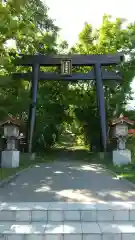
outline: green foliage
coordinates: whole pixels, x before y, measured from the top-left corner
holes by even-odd
[[[53,146],[56,141],[57,140],[60,133],[60,128],[62,123],[66,121],[67,117],[66,112],[67,106],[65,101],[64,103],[64,98],[63,94],[65,91],[66,84],[61,82],[45,82],[39,84],[38,94],[37,113],[36,125],[34,143],[35,147],[37,147],[37,139],[39,139],[40,150],[41,152],[41,148],[44,152],[44,148],[47,147],[47,148]]]
[[[86,23],[82,31],[79,35],[78,43],[71,49],[70,53],[91,54],[102,54],[115,53],[121,51],[125,53],[125,57],[129,58],[117,69],[122,72],[123,78],[122,83],[110,82],[106,81],[104,84],[104,89],[105,101],[107,113],[107,121],[108,121],[115,116],[119,116],[120,113],[123,112],[128,101],[132,99],[132,93],[130,85],[133,79],[135,74],[134,65],[134,44],[135,34],[134,27],[135,29],[135,24],[131,24],[124,28],[123,27],[123,19],[117,18],[113,22],[110,16],[104,15],[102,24],[100,28],[95,30],[90,24]],[[73,91],[73,95],[79,98],[75,100],[80,104],[74,106],[76,116],[80,121],[80,127],[83,127],[83,131],[86,137],[86,141],[91,145],[97,145],[97,148],[100,144],[99,133],[100,129],[98,109],[96,99],[96,91],[95,84],[91,83],[93,84],[82,83],[82,85],[79,89],[78,86],[71,91]],[[85,69],[81,68],[82,71],[87,71],[86,67]]]
[[[58,51],[57,38],[59,28],[55,25],[48,15],[48,9],[42,1],[38,0],[32,0],[28,1],[22,0],[18,1],[12,0],[8,0],[4,5],[0,2],[0,14],[2,20],[0,24],[0,74],[4,76],[0,78],[0,121],[4,119],[9,113],[14,116],[18,116],[27,123],[30,98],[31,84],[26,82],[27,81],[13,80],[9,76],[11,72],[15,71],[14,61],[14,57],[20,53],[27,54],[33,54],[37,53],[44,54],[57,54]],[[60,84],[48,83],[47,82],[43,84],[39,84],[39,88],[37,110],[37,117],[34,141],[34,146],[41,148],[41,147],[50,146],[53,144],[53,137],[56,130],[63,119],[61,117],[63,113],[64,109],[62,105],[60,97]],[[6,44],[13,40],[15,44],[14,48],[9,48]],[[30,71],[30,68],[18,67],[16,71]],[[61,48],[67,47],[64,41]]]
[[[30,99],[31,84],[26,81],[14,80],[10,77],[10,73],[16,71],[31,71],[31,68],[19,67],[15,69],[14,62],[15,57],[20,53],[27,54],[33,54],[38,53],[47,55],[67,52],[68,46],[67,42],[63,41],[58,44],[58,39],[59,29],[49,17],[47,7],[41,0],[22,0],[18,1],[12,0],[7,0],[4,4],[0,2],[0,14],[1,18],[0,27],[0,76],[1,74],[0,83],[0,121],[4,119],[9,113],[27,122],[28,118],[28,108],[31,100]],[[85,83],[81,81],[73,84],[65,82],[51,82],[38,83],[38,96],[36,118],[36,126],[34,136],[34,151],[44,151],[44,149],[53,146],[60,136],[62,129],[66,128],[66,125],[70,124],[72,130],[78,138],[90,147],[95,146],[100,149],[99,130],[100,132],[99,116],[96,99],[96,90],[94,81]],[[70,49],[69,53],[92,54],[115,53],[122,50],[127,58],[125,62],[117,68],[123,73],[123,81],[119,84],[115,82],[105,82],[104,87],[105,101],[107,113],[107,121],[124,111],[126,103],[131,99],[131,92],[130,84],[134,77],[135,73],[134,67],[135,63],[134,51],[135,39],[135,24],[133,23],[123,29],[123,20],[118,18],[112,21],[111,16],[105,15],[100,29],[93,29],[91,25],[86,23],[79,36],[78,42]],[[87,67],[73,68],[74,72],[80,71],[87,72],[91,69]],[[57,71],[57,68],[45,68],[41,67],[42,71]],[[11,40],[15,46],[9,47],[8,45]]]

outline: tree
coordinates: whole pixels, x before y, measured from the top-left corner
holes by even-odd
[[[135,74],[134,66],[135,56],[134,58],[135,34],[135,24],[130,24],[125,28],[123,28],[123,19],[118,18],[112,21],[111,16],[104,15],[102,24],[99,29],[94,30],[90,24],[86,23],[82,31],[79,35],[78,42],[72,47],[70,51],[71,53],[90,54],[100,54],[115,53],[120,51],[124,52],[126,58],[128,55],[128,60],[125,61],[119,68],[123,75],[123,79],[121,83],[111,82],[105,82],[104,85],[105,102],[107,111],[107,122],[113,117],[120,114],[124,109],[128,101],[132,99],[132,93],[130,85],[132,81]],[[96,144],[99,137],[99,117],[96,100],[96,92],[95,85],[92,80],[91,86],[89,83],[82,83],[82,85],[78,90],[78,83],[76,88],[73,89],[73,96],[76,94],[78,97],[78,106],[75,105],[74,110],[75,108],[76,115],[84,129],[84,131],[87,141],[92,145]],[[88,68],[82,68],[83,71],[88,71]],[[80,93],[84,100],[80,100]]]
[[[30,102],[30,92],[31,84],[24,80],[20,81],[19,79],[13,80],[9,76],[12,71],[30,71],[30,68],[19,67],[15,70],[14,57],[20,53],[27,54],[33,54],[37,53],[42,54],[57,54],[59,50],[59,47],[57,43],[57,38],[59,29],[48,16],[48,7],[39,0],[32,0],[28,1],[22,0],[18,2],[14,0],[8,0],[4,4],[0,3],[0,9],[1,17],[3,20],[0,25],[0,37],[1,35],[0,44],[0,74],[4,76],[0,80],[1,89],[0,90],[0,116],[1,120],[10,113],[14,116],[18,116],[26,122],[28,119],[28,110]],[[52,82],[47,82],[43,83],[39,83],[38,101],[37,108],[37,117],[34,142],[37,142],[45,147],[45,145],[53,145],[52,136],[56,130],[63,119],[62,114],[64,114],[64,108],[61,102],[61,94],[60,92],[63,85],[58,83],[56,85]],[[7,41],[13,40],[15,44],[15,48],[10,48],[6,46]],[[61,45],[61,50],[68,46],[64,41]],[[42,68],[43,72],[47,69]],[[49,134],[45,134],[47,130]]]
[[[7,0],[4,5],[0,2],[0,12],[2,20],[0,24],[0,75],[4,75],[0,80],[0,120],[9,113],[22,119],[27,122],[28,118],[28,109],[30,101],[30,95],[31,83],[24,80],[14,80],[10,77],[10,73],[17,71],[31,71],[31,68],[19,67],[15,68],[14,61],[15,57],[20,53],[27,54],[34,54],[38,53],[47,55],[60,53],[64,54],[68,48],[68,43],[65,41],[58,43],[59,29],[49,17],[47,7],[39,0],[32,0],[28,1],[22,0],[18,2],[14,0]],[[45,147],[51,147],[59,137],[62,125],[67,122],[74,126],[76,133],[84,135],[85,139],[85,143],[92,146],[96,145],[100,146],[99,137],[99,116],[97,107],[95,81],[87,82],[80,81],[75,84],[64,82],[45,81],[47,82],[39,82],[38,87],[38,95],[37,108],[36,125],[34,139],[34,144],[35,150],[44,150]],[[134,70],[135,60],[134,52],[135,38],[135,23],[130,24],[125,28],[123,28],[123,20],[118,18],[113,21],[109,15],[104,15],[101,28],[94,30],[90,24],[86,23],[82,31],[79,36],[78,42],[70,49],[70,53],[93,54],[114,53],[119,51],[123,51],[127,60],[117,69],[121,71],[124,77],[122,83],[108,82],[104,83],[105,102],[107,111],[107,121],[124,111],[126,103],[131,99],[132,95],[130,84],[135,74]],[[75,67],[72,71],[82,71],[86,72],[90,70],[89,66],[80,68]],[[58,68],[46,68],[42,67],[41,71],[58,71]],[[10,48],[5,44],[12,40],[15,44],[15,48]],[[75,124],[78,129],[76,130]]]

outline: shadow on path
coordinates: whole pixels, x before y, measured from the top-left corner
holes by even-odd
[[[135,201],[135,193],[128,184],[121,180],[116,179],[109,174],[106,170],[104,170],[100,164],[90,164],[79,161],[72,162],[70,161],[63,162],[61,161],[51,163],[47,164],[35,165],[34,167],[30,168],[23,172],[14,181],[0,189],[0,201],[13,202],[48,202],[52,201],[79,202],[84,202],[115,201]]]

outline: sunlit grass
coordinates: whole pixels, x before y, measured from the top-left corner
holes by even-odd
[[[113,164],[109,164],[107,165],[106,165],[108,169],[109,169],[117,174],[119,178],[120,177],[122,179],[126,179],[135,183],[135,165],[131,164],[124,166],[113,166]]]

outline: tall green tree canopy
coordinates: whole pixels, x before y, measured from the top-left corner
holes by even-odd
[[[0,2],[0,14],[1,18],[0,27],[0,75],[5,76],[0,79],[0,121],[9,113],[22,119],[27,121],[28,117],[28,109],[30,101],[30,83],[24,80],[22,81],[18,80],[14,81],[9,77],[11,72],[16,71],[30,71],[30,68],[19,67],[15,69],[14,62],[14,55],[22,54],[52,54],[63,53],[68,46],[66,40],[58,44],[59,29],[48,15],[48,8],[41,0],[22,0],[18,1],[12,0],[4,1]],[[77,133],[85,136],[86,143],[93,145],[99,141],[99,116],[97,106],[95,81],[85,83],[81,81],[74,84],[62,82],[51,82],[47,81],[38,83],[38,95],[35,137],[35,143],[38,142],[41,147],[50,146],[54,143],[54,132],[56,141],[63,123],[68,122],[76,128]],[[107,121],[124,111],[125,106],[132,97],[132,93],[130,85],[134,77],[135,73],[134,67],[135,63],[134,49],[135,41],[135,23],[129,24],[127,27],[123,27],[124,21],[119,18],[112,20],[110,15],[104,15],[101,26],[97,29],[93,29],[90,23],[85,23],[84,27],[79,35],[78,42],[70,49],[70,53],[89,54],[100,54],[115,53],[121,51],[125,54],[125,62],[117,68],[122,72],[123,79],[120,83],[104,81],[104,87],[105,101],[107,113]],[[10,40],[14,42],[15,47],[9,47]],[[88,67],[82,67],[81,71],[89,71]],[[45,72],[47,68],[40,68]],[[79,71],[76,67],[73,71]],[[58,69],[53,68],[54,71]]]
[[[70,53],[89,54],[106,54],[110,53],[123,52],[125,56],[125,60],[123,64],[117,68],[121,71],[123,78],[120,83],[108,81],[104,82],[104,87],[105,101],[107,113],[107,121],[123,112],[128,101],[132,99],[131,83],[134,77],[135,73],[135,67],[134,69],[135,61],[134,51],[135,41],[135,24],[130,24],[126,27],[123,27],[124,22],[123,19],[118,18],[114,20],[108,15],[104,15],[103,18],[102,25],[97,29],[93,29],[90,23],[85,23],[84,27],[82,31],[79,35],[78,42],[71,49]],[[79,87],[80,83],[72,90],[73,98],[76,94],[76,101],[78,104],[75,108],[77,118],[79,118],[82,125],[88,142],[92,143],[92,141],[97,142],[97,139],[99,139],[99,116],[96,99],[96,91],[95,84],[85,82]],[[82,71],[89,71],[85,67]]]
[[[22,0],[18,1],[12,0],[8,0],[4,2],[0,2],[0,14],[1,18],[0,27],[0,75],[5,76],[0,79],[0,120],[4,119],[7,114],[11,114],[15,116],[18,116],[26,122],[28,119],[28,113],[30,101],[30,86],[31,84],[24,80],[22,81],[18,80],[14,81],[9,77],[10,73],[14,71],[30,71],[30,68],[18,67],[16,70],[14,64],[14,55],[23,54],[57,54],[59,49],[62,52],[67,45],[65,41],[61,42],[60,47],[57,42],[57,38],[59,33],[59,28],[55,25],[53,20],[48,15],[48,8],[41,0],[28,0],[30,1]],[[57,132],[57,126],[63,121],[64,107],[61,100],[63,97],[61,94],[63,88],[62,84],[51,82],[38,83],[38,92],[37,117],[35,133],[35,141],[44,142],[45,138],[44,134],[49,135],[48,139],[50,146],[53,141],[52,136],[54,132]],[[9,47],[10,40],[14,43],[14,47]],[[45,71],[47,69],[41,69]]]

